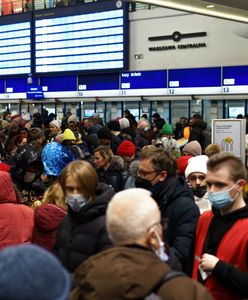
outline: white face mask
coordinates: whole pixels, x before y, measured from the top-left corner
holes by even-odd
[[[87,198],[80,194],[68,194],[66,198],[67,202],[71,209],[75,212],[79,212],[83,206],[84,207],[87,203],[88,202]]]
[[[32,172],[26,171],[23,179],[25,183],[32,183],[35,179],[37,175],[37,174]]]
[[[166,252],[165,251],[164,243],[161,239],[159,235],[156,231],[154,231],[159,244],[159,250],[155,249],[154,250],[156,254],[160,259],[160,260],[165,262],[168,261],[169,258]]]

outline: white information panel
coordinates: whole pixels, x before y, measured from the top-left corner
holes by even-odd
[[[220,145],[224,151],[233,153],[235,156],[240,157],[244,162],[245,158],[245,143],[246,123],[246,119],[213,119],[212,122],[212,142]]]

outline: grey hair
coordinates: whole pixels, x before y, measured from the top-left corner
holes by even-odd
[[[150,124],[149,124],[148,120],[147,120],[143,118],[142,118],[138,121],[138,125],[137,128],[143,129],[147,127],[150,128]]]
[[[108,206],[106,215],[107,219],[107,229],[110,237],[114,244],[118,245],[126,243],[134,243],[140,239],[144,238],[150,226],[160,221],[160,212],[158,207],[155,201],[151,197],[151,193],[146,190],[138,188],[134,188],[119,192],[112,198]]]

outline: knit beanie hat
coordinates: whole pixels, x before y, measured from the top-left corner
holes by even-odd
[[[62,127],[61,126],[61,122],[58,120],[54,120],[50,122],[49,125],[53,125],[58,128]]]
[[[185,170],[188,164],[189,159],[193,157],[191,156],[180,156],[182,157],[178,158],[177,162],[178,164],[178,168],[180,175],[184,175],[183,176],[185,175]]]
[[[165,123],[162,128],[160,132],[165,135],[171,135],[173,134],[173,130],[171,125],[169,123]]]
[[[128,119],[126,118],[122,118],[120,119],[119,120],[120,128],[123,129],[129,127],[130,127],[130,123]]]
[[[73,114],[69,116],[67,121],[68,125],[70,122],[75,122],[73,123],[77,124],[77,119],[76,115]]]
[[[186,153],[185,152],[190,155],[194,156],[201,155],[202,153],[202,151],[200,143],[197,141],[192,141],[188,143],[184,146],[184,147],[182,151],[182,153]]]
[[[29,121],[31,120],[31,116],[30,113],[26,113],[22,115],[22,119],[28,122]]]
[[[6,248],[0,252],[0,270],[1,274],[0,281],[0,299],[11,300],[11,299],[20,300],[68,300],[71,286],[70,277],[68,273],[56,257],[41,247],[34,245],[25,244]]]
[[[131,141],[125,140],[122,142],[121,142],[117,149],[117,154],[120,156],[127,156],[132,157],[135,153],[136,148],[134,144]]]
[[[207,174],[207,165],[208,157],[205,155],[199,155],[194,157],[193,157],[189,159],[188,164],[185,171],[185,177],[188,178],[188,176],[192,173],[197,172],[205,174]]]
[[[67,129],[63,132],[62,137],[62,141],[69,140],[76,140],[76,138],[73,132],[71,131],[73,130]]]
[[[20,118],[20,115],[15,111],[12,112],[10,118],[11,116],[11,120],[14,120]]]
[[[103,127],[98,130],[97,135],[99,139],[103,139],[112,140],[112,134],[110,130],[110,129],[107,128],[107,127]]]

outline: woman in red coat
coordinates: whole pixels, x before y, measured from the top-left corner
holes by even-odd
[[[34,225],[34,214],[33,210],[25,205],[19,204],[15,190],[11,180],[10,174],[4,171],[0,171],[0,229],[0,250],[5,247],[18,244],[31,242],[32,233]]]
[[[67,206],[65,202],[65,197],[59,183],[55,182],[52,186],[49,187],[45,193],[42,201],[42,205],[38,206],[35,211],[35,216],[34,220],[35,224],[32,239],[32,243],[38,244],[42,247],[46,248],[48,250],[52,250],[54,246],[56,233],[58,227],[60,223],[67,213]]]

